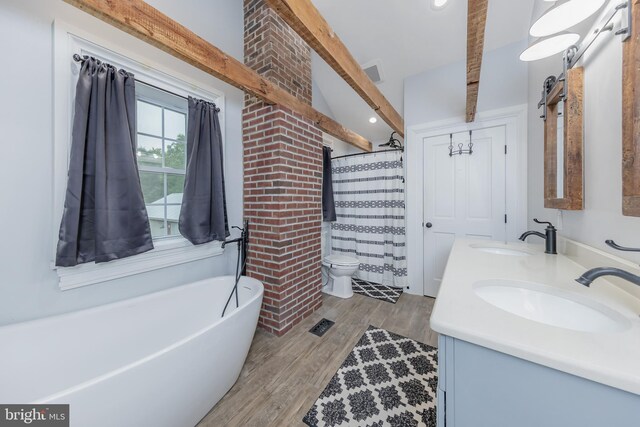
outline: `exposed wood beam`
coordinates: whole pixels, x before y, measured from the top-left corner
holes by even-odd
[[[290,109],[312,121],[320,129],[337,138],[366,151],[372,151],[372,145],[367,139],[346,128],[261,76],[249,67],[225,53],[180,24],[141,0],[64,0],[68,3],[138,38],[147,42],[172,55],[210,74],[271,104],[278,104]]]
[[[640,217],[640,0],[632,0],[631,5],[632,22],[631,27],[631,37],[623,44],[622,97],[622,176],[623,180],[622,189],[622,213],[626,216]]]
[[[402,118],[364,71],[310,0],[265,0],[283,19],[293,29],[362,97],[391,128],[404,137],[404,122]]]
[[[467,90],[466,99],[466,122],[472,122],[475,120],[481,69],[483,54],[486,23],[488,4],[488,0],[468,0],[467,35],[467,79],[466,86]]]

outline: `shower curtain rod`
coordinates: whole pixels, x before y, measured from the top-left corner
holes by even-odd
[[[332,160],[337,159],[351,157],[356,156],[373,154],[398,151],[404,152],[404,149],[388,149],[386,150],[375,151],[369,152],[357,153],[339,156],[333,157],[331,158]]]

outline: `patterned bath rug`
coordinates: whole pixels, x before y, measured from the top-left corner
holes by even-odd
[[[403,292],[403,288],[397,288],[363,280],[355,278],[352,278],[352,284],[353,292],[395,304]]]
[[[311,427],[335,426],[390,427],[418,426],[436,427],[437,349],[427,345],[370,325],[304,418],[302,422]]]

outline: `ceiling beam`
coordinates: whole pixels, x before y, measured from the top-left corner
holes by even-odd
[[[243,63],[228,55],[213,45],[151,6],[142,0],[64,0],[68,3],[138,38],[147,42],[172,55],[246,92],[258,97],[268,103],[281,105],[309,119],[321,130],[337,138],[366,151],[372,151],[372,144],[365,138],[346,128],[261,76]]]
[[[483,56],[485,32],[488,4],[488,0],[468,0],[467,35],[467,63],[466,100],[466,122],[473,122],[475,119],[482,62]]]
[[[404,123],[403,119],[365,72],[310,0],[265,0],[283,19],[293,29],[331,66],[392,129],[404,137]]]

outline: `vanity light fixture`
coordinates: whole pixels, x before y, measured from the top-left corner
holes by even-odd
[[[580,38],[579,34],[571,33],[565,33],[538,40],[521,53],[520,60],[525,61],[533,61],[545,58],[564,51],[571,46],[576,44]]]
[[[374,124],[377,122],[377,118],[375,117],[370,117],[369,119],[369,123]]]
[[[616,36],[621,36],[620,40],[623,42],[629,39],[630,35],[631,21],[632,14],[629,12],[631,5],[631,0],[622,0],[618,4],[609,6],[595,25],[587,34],[582,42],[576,46],[575,45],[579,36],[572,33],[563,33],[553,36],[540,39],[524,51],[520,56],[521,61],[533,61],[539,59],[545,58],[552,55],[574,46],[575,48],[567,62],[566,68],[572,68],[578,61],[599,35],[608,31],[614,30]],[[571,3],[572,8],[577,4],[584,6],[590,5],[594,7],[605,0],[568,0],[553,7],[534,24],[534,27],[542,19],[561,6]],[[622,15],[619,26],[613,24],[613,18],[619,13]],[[592,11],[599,10],[600,5]],[[531,34],[535,33],[532,26]]]
[[[430,0],[430,2],[432,9],[436,10],[440,10],[444,8],[448,3],[449,0]]]
[[[553,6],[540,17],[530,28],[530,35],[536,37],[543,37],[558,33],[576,25],[588,18],[600,9],[606,0],[565,0]]]

